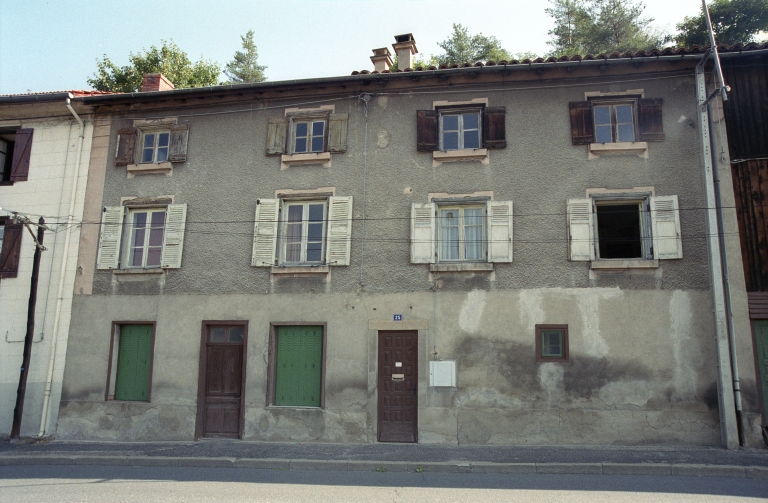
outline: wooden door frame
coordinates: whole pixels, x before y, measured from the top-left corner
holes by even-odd
[[[248,336],[248,320],[203,320],[201,324],[201,338],[199,364],[198,395],[197,400],[197,413],[194,440],[198,440],[203,437],[204,433],[205,396],[207,369],[207,344],[208,328],[211,326],[240,326],[244,327],[241,379],[240,412],[238,434],[238,438],[242,440],[244,433],[244,425],[246,382],[247,356]]]
[[[380,337],[382,333],[414,333],[416,341],[416,367],[415,384],[417,388],[415,407],[415,422],[414,444],[419,444],[419,393],[421,393],[422,384],[420,378],[421,369],[420,360],[420,329],[377,329],[375,341],[376,351],[375,358],[376,364],[375,368],[376,396],[375,408],[376,412],[376,425],[375,438],[377,443],[380,443],[379,438],[380,431],[379,426],[380,417],[379,410],[379,382],[380,377],[379,370],[379,359]]]
[[[152,382],[154,365],[154,356],[156,337],[156,321],[113,321],[111,325],[111,330],[109,351],[107,373],[107,377],[105,393],[105,401],[111,401],[116,399],[110,395],[110,389],[113,363],[117,367],[117,361],[113,361],[115,346],[116,332],[117,328],[126,325],[152,325],[152,338],[150,358],[150,367],[148,389],[146,402],[151,403]],[[118,357],[119,359],[119,350]]]
[[[328,337],[327,322],[270,322],[269,338],[268,345],[268,365],[266,398],[265,407],[270,407],[274,406],[275,397],[277,356],[277,340],[279,327],[284,326],[318,326],[322,327],[322,357],[321,374],[320,409],[325,409],[326,360],[327,356]]]

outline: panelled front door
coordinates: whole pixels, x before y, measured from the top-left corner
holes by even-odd
[[[768,320],[756,320],[754,324],[756,349],[759,383],[762,395],[763,411],[763,424],[768,426]]]
[[[417,395],[418,373],[418,331],[391,332],[379,331],[378,358],[378,442],[417,442]]]
[[[234,326],[207,324],[204,327],[204,340],[201,355],[201,379],[199,395],[197,437],[217,437],[240,438],[242,432],[245,367],[246,327],[242,325]]]

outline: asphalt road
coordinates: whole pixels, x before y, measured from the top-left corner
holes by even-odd
[[[768,502],[768,480],[666,476],[509,474],[316,471],[201,468],[29,465],[25,466],[0,466],[0,499],[3,503],[24,502],[203,502],[214,501],[243,502],[356,502],[483,502],[618,502],[761,502]]]

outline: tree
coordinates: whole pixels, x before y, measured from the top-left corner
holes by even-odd
[[[97,72],[86,81],[95,89],[100,91],[123,92],[137,92],[141,90],[143,74],[150,73],[162,73],[178,88],[202,87],[216,85],[221,71],[217,63],[201,59],[193,64],[185,53],[172,40],[168,42],[162,41],[162,47],[158,48],[154,45],[142,53],[129,53],[130,65],[121,67],[115,64],[104,54],[102,61],[97,61]]]
[[[548,43],[553,49],[550,54],[555,56],[579,54],[583,55],[617,51],[621,52],[655,48],[663,44],[669,38],[653,30],[651,26],[654,18],[644,17],[645,4],[632,0],[549,0],[553,6],[544,10],[555,20],[555,27],[548,32],[551,38]]]
[[[731,45],[738,43],[748,43],[756,40],[756,34],[761,31],[768,31],[768,0],[714,0],[708,6],[716,42]],[[683,21],[675,26],[679,33],[674,37],[678,46],[689,47],[696,45],[705,46],[710,44],[707,26],[702,6],[698,15],[693,17],[685,17]]]
[[[241,36],[243,51],[236,51],[233,60],[226,65],[224,72],[229,79],[228,83],[235,84],[254,82],[260,82],[266,80],[263,72],[268,67],[258,65],[258,55],[257,48],[253,40],[254,32],[250,29],[245,36]]]
[[[488,37],[481,34],[470,35],[467,28],[459,24],[453,24],[453,32],[449,38],[438,44],[446,53],[432,57],[440,64],[460,64],[492,61],[511,60],[512,58],[508,52],[502,48],[498,39],[492,36]]]

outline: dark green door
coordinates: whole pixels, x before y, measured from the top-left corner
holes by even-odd
[[[276,362],[275,405],[320,407],[321,403],[322,370],[323,326],[280,326],[278,329]]]
[[[762,392],[763,412],[763,418],[764,424],[768,423],[768,320],[757,320],[755,323],[755,333],[757,360],[760,384]]]
[[[120,330],[119,351],[115,391],[115,400],[147,401],[149,396],[149,388],[152,352],[152,325],[123,325]]]

